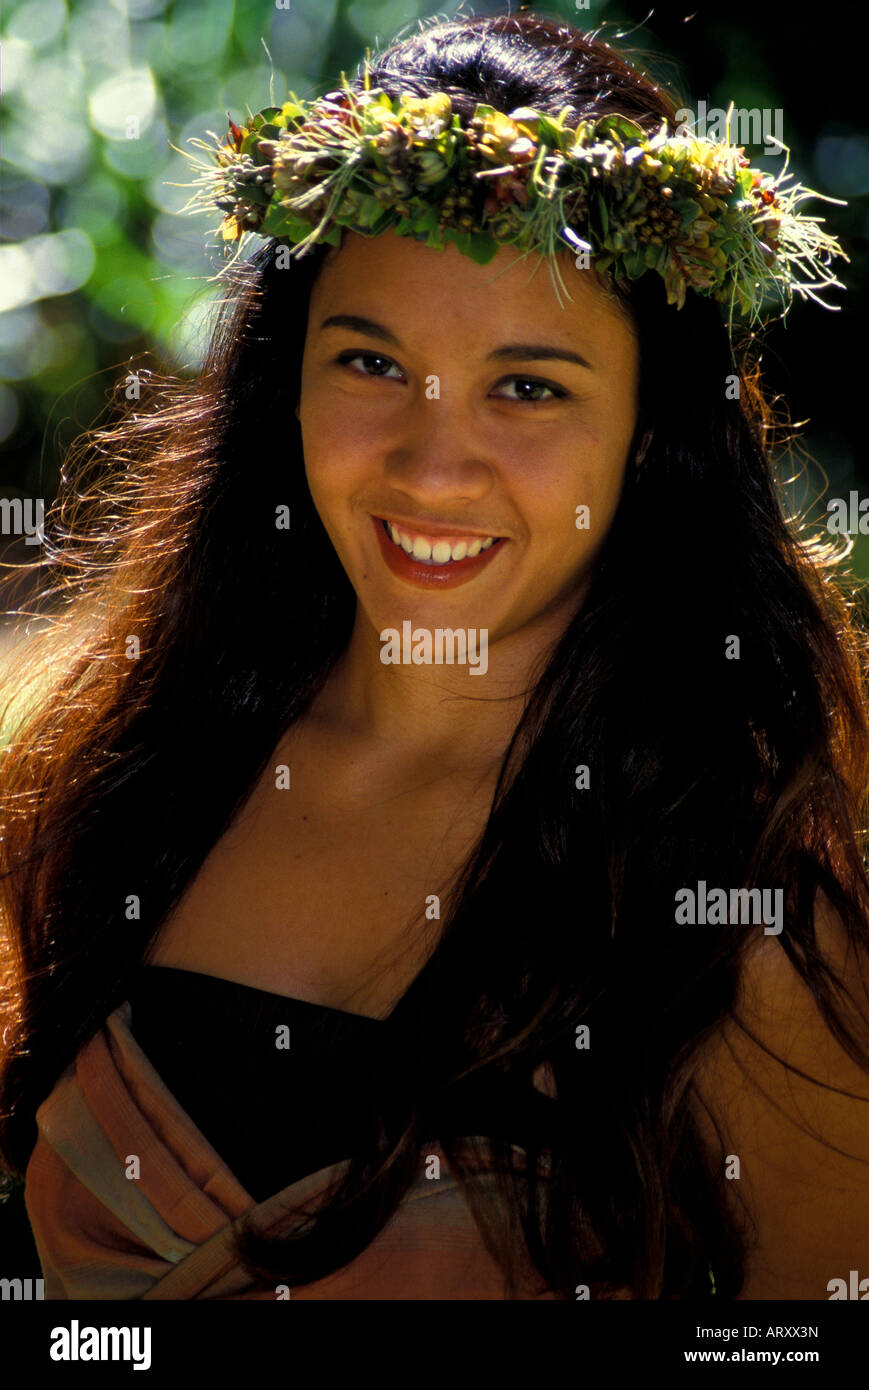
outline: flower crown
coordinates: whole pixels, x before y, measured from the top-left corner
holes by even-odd
[[[341,72],[342,87],[311,102],[296,99],[262,109],[240,127],[229,118],[229,134],[214,149],[196,138],[188,142],[208,151],[208,162],[177,149],[201,173],[194,183],[204,185],[181,211],[221,210],[221,237],[238,243],[247,231],[275,239],[301,257],[318,241],[339,245],[343,226],[370,237],[392,228],[439,250],[452,242],[479,264],[488,263],[502,244],[547,255],[557,290],[566,289],[553,253],[570,248],[579,264],[630,282],[651,269],[663,277],[668,303],[682,308],[687,288],[727,305],[729,329],[735,312],[760,323],[764,302],[774,294],[786,314],[795,291],[828,307],[816,289],[842,286],[829,267],[833,254],[849,259],[820,221],[797,214],[796,206],[811,196],[839,203],[797,183],[786,189],[788,162],[776,177],[750,167],[743,148],[696,135],[669,134],[666,120],[652,137],[621,114],[565,125],[569,106],[555,118],[527,106],[505,113],[480,103],[465,124],[444,92],[423,99],[403,92],[397,99],[370,85],[366,53],[364,91],[354,91]]]

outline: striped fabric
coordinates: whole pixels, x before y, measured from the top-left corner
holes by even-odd
[[[104,1027],[81,1051],[37,1111],[38,1137],[26,1173],[25,1200],[43,1271],[46,1299],[276,1299],[277,1289],[253,1285],[232,1254],[233,1222],[249,1212],[262,1231],[277,1225],[315,1199],[348,1165],[347,1159],[304,1177],[257,1205],[165,1086],[130,1031],[131,1009],[126,1002],[108,1018]],[[427,1178],[422,1155],[419,1176],[386,1226],[363,1253],[336,1274],[291,1290],[292,1299],[383,1300],[487,1300],[507,1297],[503,1272],[486,1248],[441,1147],[432,1143],[428,1150],[440,1159],[440,1178]],[[537,1291],[542,1281],[530,1267],[520,1298],[558,1297]]]

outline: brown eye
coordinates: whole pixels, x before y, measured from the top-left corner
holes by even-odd
[[[540,403],[550,403],[550,400],[565,398],[569,394],[565,389],[536,378],[527,378],[519,376],[515,376],[507,379],[509,383],[517,382],[530,387],[536,391],[547,391],[551,394],[549,398],[544,398],[540,396],[532,396],[523,393],[513,397],[507,397],[518,402],[533,404]]]
[[[362,350],[360,351],[346,351],[339,354],[335,361],[342,365],[347,365],[360,359],[382,363],[392,366],[396,365],[390,358],[382,354]],[[370,372],[364,369],[360,372],[354,368],[361,375],[377,377],[386,375],[381,371]]]

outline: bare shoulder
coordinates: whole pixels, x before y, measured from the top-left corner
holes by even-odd
[[[869,1076],[837,1042],[812,994],[788,959],[777,936],[761,936],[746,958],[738,1006],[741,1023],[729,1022],[704,1056],[693,1081],[699,1104],[698,1119],[709,1143],[709,1150],[755,1222],[756,1243],[748,1259],[741,1299],[828,1299],[828,1283],[859,1269],[861,1277],[869,1277]],[[843,923],[827,899],[819,893],[815,910],[816,935],[822,957],[851,997],[837,990],[835,998],[859,1044],[869,1053],[869,969],[864,956],[851,947]]]

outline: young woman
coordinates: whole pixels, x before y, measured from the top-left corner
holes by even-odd
[[[830,560],[785,523],[770,464],[770,418],[748,347],[733,347],[719,304],[690,290],[678,308],[653,272],[626,284],[557,251],[570,299],[559,299],[540,256],[521,260],[505,245],[489,263],[392,232],[344,236],[286,264],[274,240],[236,266],[202,374],[187,384],[145,374],[134,412],[91,434],[73,459],[44,563],[71,599],[6,680],[3,858],[7,980],[0,1139],[7,1171],[21,1177],[49,1297],[121,1298],[830,1298],[831,1282],[868,1266],[866,878],[861,848],[868,755],[864,640]],[[679,104],[606,44],[569,27],[521,15],[439,24],[388,48],[367,65],[373,88],[448,97],[465,117],[480,103],[583,117],[619,113],[652,135]],[[463,634],[451,664],[418,634]],[[96,465],[89,491],[73,463]],[[739,913],[706,910],[721,894]]]

